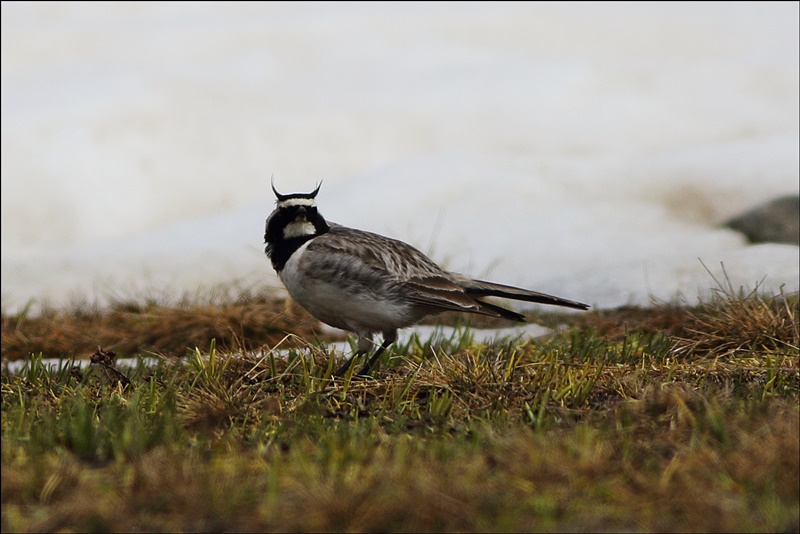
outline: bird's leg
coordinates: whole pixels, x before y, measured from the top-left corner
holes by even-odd
[[[372,335],[368,334],[369,335],[359,335],[356,353],[336,370],[333,376],[344,376],[356,360],[361,356],[368,353],[373,344]]]
[[[397,338],[397,331],[383,332],[383,341],[381,345],[370,358],[358,374],[362,376],[368,376],[371,369],[377,362],[382,354]]]
[[[345,375],[356,359],[360,357],[363,353],[361,351],[357,351],[352,357],[348,359],[335,371],[334,376],[340,377]]]

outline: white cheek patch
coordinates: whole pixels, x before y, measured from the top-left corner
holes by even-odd
[[[313,235],[317,232],[316,231],[313,224],[306,220],[297,220],[290,223],[284,228],[283,233],[284,239],[288,239]]]
[[[279,209],[280,208],[296,206],[301,206],[312,207],[316,205],[314,199],[304,198],[296,198],[276,202]]]

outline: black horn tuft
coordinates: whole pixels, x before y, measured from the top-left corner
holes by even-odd
[[[272,190],[276,197],[278,201],[283,201],[287,199],[289,195],[283,195],[277,192],[277,191],[274,186],[274,176],[271,176],[271,182]]]
[[[281,194],[275,189],[274,184],[274,179],[271,179],[272,189],[279,203],[290,199],[295,199],[299,198],[306,199],[314,199],[318,193],[321,186],[322,181],[317,185],[316,189],[310,193],[301,193],[285,194]]]

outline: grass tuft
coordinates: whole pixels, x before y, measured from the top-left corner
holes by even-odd
[[[739,356],[780,358],[796,354],[800,345],[800,299],[797,294],[787,296],[783,292],[771,298],[759,296],[757,288],[747,294],[735,292],[727,281],[714,295],[712,299],[689,313],[684,328],[684,334],[676,339],[675,354],[683,357],[730,358]]]

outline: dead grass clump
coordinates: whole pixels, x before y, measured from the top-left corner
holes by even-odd
[[[308,338],[314,338],[319,323],[292,302],[253,292],[230,302],[214,298],[192,301],[184,300],[173,304],[118,302],[103,310],[92,307],[80,307],[69,310],[44,310],[34,318],[26,315],[2,315],[2,358],[6,360],[23,359],[40,352],[44,358],[86,358],[99,346],[116,351],[119,355],[129,356],[144,352],[180,357],[196,347],[207,348],[213,338],[219,347],[229,350],[245,350],[278,343],[289,332]]]
[[[269,355],[242,354],[238,355],[220,354],[212,341],[210,353],[204,356],[198,349],[189,357],[187,382],[184,394],[179,397],[177,408],[184,424],[194,431],[207,431],[223,430],[235,424],[255,424],[260,421],[273,419],[282,411],[288,397],[285,392],[287,360]]]
[[[674,351],[677,356],[685,358],[721,358],[748,355],[757,357],[770,354],[794,357],[796,363],[800,344],[800,301],[797,294],[787,296],[783,294],[767,297],[760,295],[756,289],[745,295],[738,295],[729,287],[722,291],[717,292],[712,300],[688,314],[683,336],[676,338]]]
[[[615,340],[622,340],[629,334],[635,332],[647,334],[661,333],[669,335],[679,335],[683,330],[685,321],[689,311],[686,307],[673,304],[656,304],[651,307],[627,306],[606,310],[596,310],[589,313],[575,314],[566,314],[554,312],[549,312],[540,316],[544,324],[554,328],[561,324],[567,323],[581,330],[591,330],[608,339]]]

